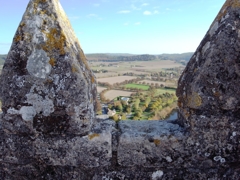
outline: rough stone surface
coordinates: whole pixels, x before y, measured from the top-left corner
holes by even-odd
[[[121,134],[119,138],[118,153],[118,162],[120,165],[128,167],[140,165],[146,167],[161,167],[164,165],[163,162],[172,162],[172,157],[174,153],[179,147],[184,137],[183,133],[184,129],[177,124],[173,124],[172,122],[164,121],[123,121],[119,123],[119,127]]]
[[[177,91],[177,95],[179,99],[179,106],[181,111],[181,115],[188,121],[184,122],[189,126],[191,126],[190,119],[193,114],[211,117],[212,115],[217,117],[226,116],[234,117],[240,120],[240,50],[240,2],[237,0],[227,0],[223,7],[216,18],[184,71],[179,81],[179,86]]]
[[[0,179],[7,180],[17,179],[22,180],[34,179],[83,180],[151,180],[185,179],[234,180],[240,179],[240,160],[239,73],[240,64],[239,60],[240,0],[227,0],[219,14],[215,20],[180,78],[177,93],[179,100],[179,106],[180,114],[178,120],[168,121],[123,121],[116,123],[110,120],[94,119],[95,83],[95,78],[89,69],[84,55],[75,37],[68,20],[57,0],[31,0],[21,23],[14,38],[13,44],[7,58],[1,78],[1,98],[3,102],[3,114],[0,114]]]

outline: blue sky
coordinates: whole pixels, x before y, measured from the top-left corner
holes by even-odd
[[[225,1],[226,0],[120,0],[60,0],[61,3],[70,20],[76,34],[85,53],[121,53],[144,54],[179,53],[190,52],[194,52],[209,28],[209,27]],[[1,9],[0,14],[0,54],[4,54],[8,53],[13,37],[28,4],[29,0],[0,0],[0,5]]]

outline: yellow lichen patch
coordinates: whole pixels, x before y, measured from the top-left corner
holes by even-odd
[[[94,83],[95,83],[95,79],[92,75],[91,82]]]
[[[78,73],[79,72],[77,67],[74,63],[72,66],[72,72],[74,73]]]
[[[15,36],[14,41],[17,42],[21,41],[22,37],[20,35],[16,35],[18,36]]]
[[[95,138],[101,136],[98,134],[94,133],[89,135],[88,134],[88,138],[91,140]]]
[[[49,63],[51,66],[55,66],[55,59],[54,58],[50,58]]]
[[[42,46],[42,47],[45,51],[50,53],[51,54],[54,50],[58,50],[60,54],[60,55],[64,55],[65,53],[64,47],[66,42],[66,38],[62,31],[58,31],[58,30],[54,28],[52,29],[51,29],[49,33],[46,33],[47,40],[45,44],[45,45]]]
[[[240,3],[239,0],[233,0],[233,2],[232,7],[237,8],[239,8],[240,7]]]
[[[37,7],[39,3],[46,3],[48,1],[46,0],[35,0],[34,5],[33,3],[34,7],[34,11],[35,15],[37,11]]]
[[[25,26],[25,23],[23,21],[20,25],[21,28]]]
[[[90,69],[88,65],[86,57],[83,52],[80,53],[80,57],[79,61],[82,61],[86,67],[86,69],[90,70]]]
[[[202,102],[202,98],[201,97],[198,93],[194,92],[193,91],[192,95],[189,95],[187,99],[187,104],[188,106],[193,108],[201,106]]]
[[[235,8],[239,8],[240,7],[240,3],[239,0],[227,0],[220,11],[216,19],[219,21],[225,16],[227,12],[227,8],[231,7]]]
[[[220,97],[221,93],[220,95],[220,92],[214,92],[214,96],[219,97]]]
[[[49,84],[53,83],[53,80],[49,79],[48,79],[43,83],[45,84]]]
[[[178,107],[182,107],[182,103],[179,99],[178,102]]]
[[[41,15],[46,14],[47,11],[45,10],[39,12],[41,13],[39,14],[43,14]]]
[[[160,145],[160,140],[158,139],[154,139],[154,143],[156,146]]]

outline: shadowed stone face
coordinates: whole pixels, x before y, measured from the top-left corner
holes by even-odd
[[[32,123],[32,127],[28,126],[30,131],[38,131],[44,133],[61,133],[82,134],[89,131],[94,121],[95,115],[96,85],[94,76],[88,65],[86,58],[73,31],[69,21],[64,12],[58,0],[31,0],[14,37],[13,42],[4,66],[1,77],[1,94],[3,114],[3,119],[9,122],[19,116],[23,121]],[[3,123],[6,129],[14,130]],[[19,122],[14,122],[15,125]]]

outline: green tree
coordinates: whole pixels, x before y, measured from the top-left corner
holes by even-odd
[[[126,120],[127,118],[125,112],[123,115],[122,113],[121,120]]]
[[[139,120],[139,117],[135,116],[134,115],[133,120]]]
[[[119,119],[117,114],[116,113],[113,117],[112,115],[112,119],[115,121],[118,121]]]
[[[131,112],[131,107],[129,105],[126,110],[129,115]]]
[[[147,97],[144,104],[146,108],[148,107],[150,102],[151,102],[151,98],[149,97]]]
[[[139,109],[139,105],[140,101],[139,98],[137,98],[134,103],[134,109],[135,111]]]
[[[156,94],[157,91],[156,88],[151,86],[148,91],[148,95],[153,98]]]

